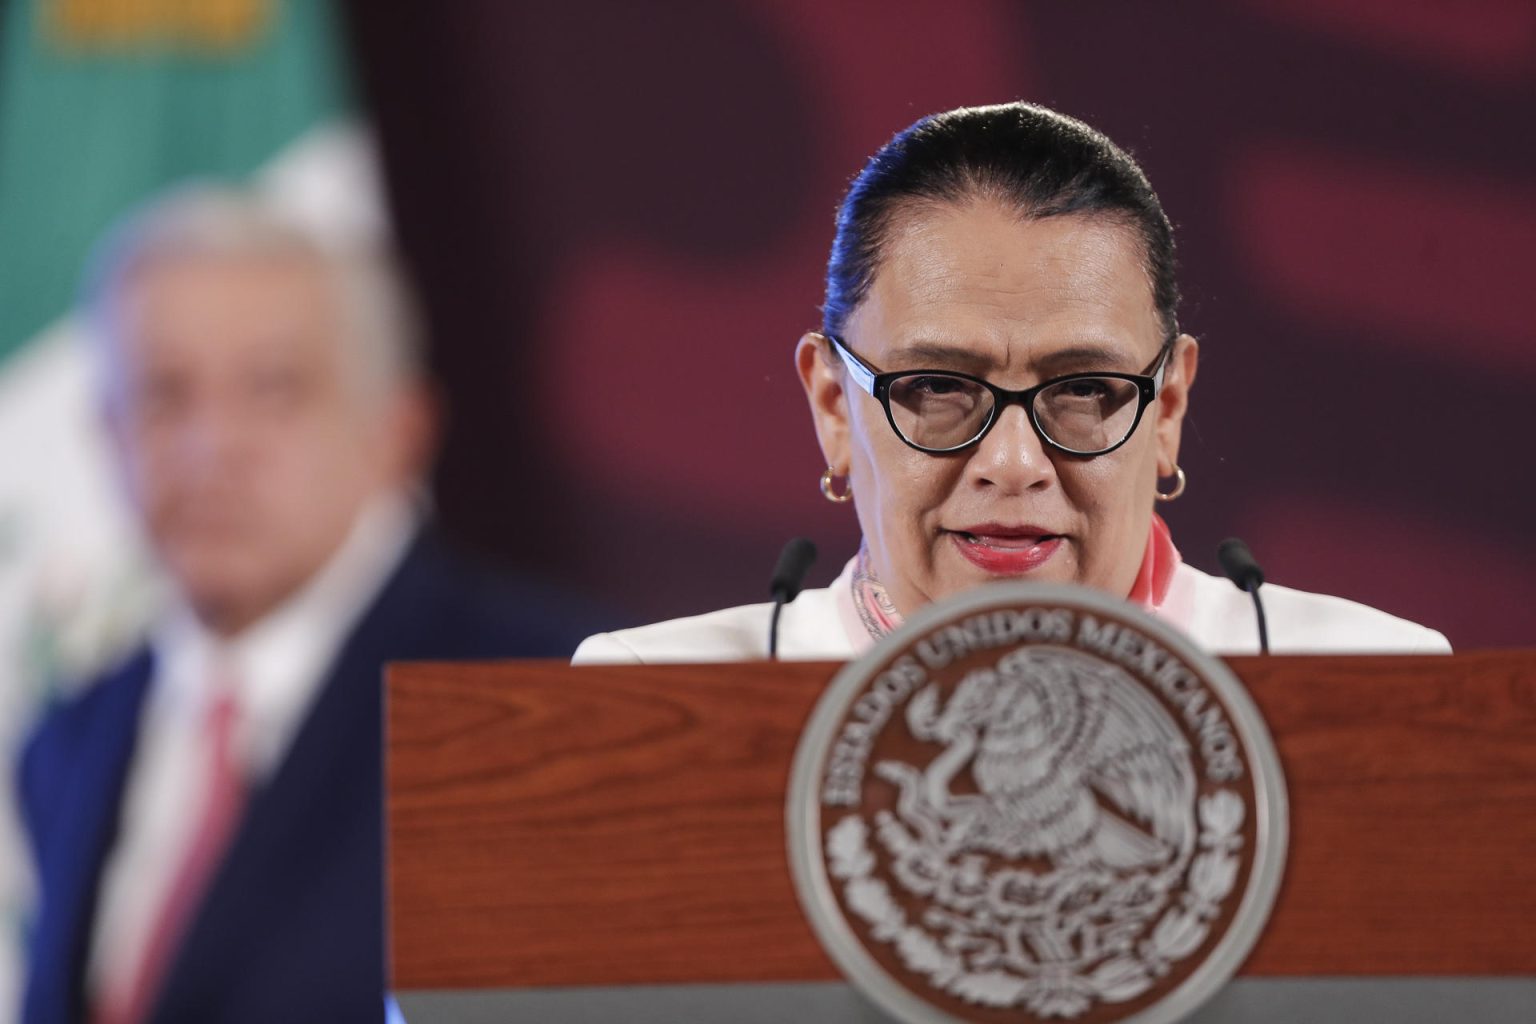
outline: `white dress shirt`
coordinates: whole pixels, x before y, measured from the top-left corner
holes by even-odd
[[[204,726],[216,678],[235,685],[239,709],[234,741],[237,759],[253,788],[274,774],[315,701],[343,642],[401,560],[417,527],[417,516],[405,495],[391,495],[368,503],[341,546],[319,572],[284,603],[233,639],[222,640],[208,632],[185,605],[172,609],[150,639],[155,661],[124,793],[120,835],[105,864],[88,968],[88,991],[100,992],[109,979],[131,971],[155,924],[195,827],[206,789],[204,771],[210,756]]]
[[[1451,647],[1441,633],[1355,602],[1266,583],[1261,591],[1273,653],[1447,653]],[[572,664],[722,662],[765,658],[772,605],[765,602],[589,637],[576,649]],[[1226,579],[1213,577],[1181,562],[1158,614],[1187,634],[1202,648],[1216,654],[1257,654],[1257,628],[1252,599]],[[874,642],[854,610],[851,596],[852,560],[829,588],[805,590],[781,612],[778,655],[785,660],[848,660],[866,651]]]

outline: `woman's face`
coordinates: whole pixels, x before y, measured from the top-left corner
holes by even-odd
[[[1020,404],[1008,405],[979,444],[949,455],[932,455],[910,448],[893,432],[878,401],[854,386],[824,340],[811,333],[801,340],[796,356],[825,457],[836,470],[847,473],[873,568],[902,614],[990,580],[1013,578],[1085,584],[1122,597],[1131,590],[1147,543],[1157,478],[1174,473],[1183,418],[1198,359],[1195,339],[1180,336],[1168,361],[1162,391],[1125,445],[1108,454],[1084,459],[1045,447]],[[896,218],[870,291],[846,322],[843,341],[876,370],[950,369],[974,375],[1016,391],[1064,374],[1087,371],[1148,372],[1164,342],[1136,232],[1106,219],[1078,215],[1029,220],[988,199],[917,207]]]

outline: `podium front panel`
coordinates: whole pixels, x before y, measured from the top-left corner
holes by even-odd
[[[801,727],[838,666],[830,663],[575,667],[553,662],[393,665],[388,680],[388,885],[392,982],[399,992],[833,981],[837,976],[801,915],[787,865],[783,798]],[[1516,651],[1415,658],[1386,656],[1231,658],[1274,734],[1289,785],[1292,837],[1285,878],[1268,927],[1242,971],[1245,976],[1536,976],[1536,652]]]

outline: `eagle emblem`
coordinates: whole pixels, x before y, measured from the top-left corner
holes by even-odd
[[[840,966],[888,1009],[907,1021],[956,1020],[1178,1019],[1214,991],[1252,945],[1278,885],[1285,830],[1283,784],[1267,731],[1231,673],[1161,623],[1103,596],[1069,588],[1002,588],[920,616],[835,680],[807,729],[797,760],[790,807],[792,865],[811,921]]]
[[[895,760],[879,763],[876,771],[899,787],[899,817],[920,836],[918,848],[936,854],[970,850],[1011,858],[1040,857],[1054,869],[1157,871],[1186,860],[1194,839],[1193,800],[1195,781],[1187,744],[1169,716],[1124,670],[1070,650],[1026,647],[966,676],[943,705],[932,683],[909,702],[906,719],[913,736],[946,748],[921,771]]]

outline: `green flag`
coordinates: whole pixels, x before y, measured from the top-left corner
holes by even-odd
[[[338,116],[343,94],[329,4],[315,0],[14,0],[5,6],[0,63],[0,360],[23,346],[68,309],[81,261],[93,239],[132,203],[173,181],[190,176],[237,178],[247,175],[312,126]]]

